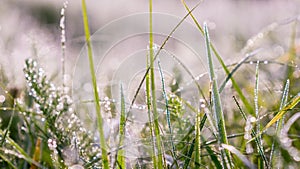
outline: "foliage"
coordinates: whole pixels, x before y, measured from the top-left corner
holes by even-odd
[[[93,53],[90,36],[87,11],[85,1],[82,0],[82,10],[89,64],[93,89],[97,126],[96,128],[98,135],[87,129],[79,115],[86,112],[76,112],[72,98],[68,93],[64,81],[62,86],[55,85],[40,66],[36,59],[29,59],[25,61],[24,73],[27,85],[27,89],[6,89],[9,79],[5,78],[5,73],[1,68],[1,87],[5,94],[0,96],[5,97],[5,101],[1,102],[0,157],[0,168],[157,168],[284,168],[282,166],[297,167],[300,161],[299,126],[299,110],[300,92],[296,84],[299,84],[299,53],[296,46],[298,17],[273,24],[249,40],[252,44],[247,44],[241,51],[242,57],[239,62],[226,64],[209,37],[209,28],[206,24],[202,27],[192,13],[199,3],[192,9],[182,0],[183,7],[188,12],[173,29],[160,46],[154,44],[152,12],[153,5],[151,0],[149,2],[149,47],[146,54],[145,73],[138,86],[130,103],[126,103],[126,92],[124,92],[123,85],[119,86],[120,100],[103,106],[101,97],[107,98],[112,96],[100,96],[94,66]],[[208,71],[197,78],[187,66],[178,57],[172,56],[179,64],[174,69],[172,83],[167,82],[160,59],[165,46],[172,35],[189,16],[202,36],[205,46]],[[256,56],[259,47],[255,48],[253,44],[262,45],[257,39],[264,39],[282,25],[293,25],[287,51],[282,57],[288,58],[284,61],[265,60]],[[140,109],[146,109],[148,121],[139,131],[138,136],[133,142],[129,142],[130,128],[135,125],[129,118],[136,106],[135,102],[143,86],[145,89],[145,104]],[[117,137],[105,135],[105,109],[110,110],[118,122]],[[190,76],[195,87],[188,98],[183,96],[184,90],[183,73]],[[62,29],[63,65],[65,54],[65,34],[64,25],[60,25]],[[130,157],[132,146],[137,146],[138,157]],[[194,105],[191,101],[194,95],[201,99]],[[279,71],[273,70],[273,66],[279,67]],[[283,89],[274,89],[279,85]],[[274,85],[266,85],[262,83],[269,83]],[[203,78],[206,74],[210,78]],[[218,82],[222,82],[219,87]],[[117,112],[120,107],[120,113]]]

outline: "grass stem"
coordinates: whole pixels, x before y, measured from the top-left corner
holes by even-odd
[[[100,138],[100,143],[102,152],[102,156],[103,168],[105,169],[109,169],[109,164],[106,145],[106,141],[104,136],[103,121],[102,117],[101,112],[100,102],[98,89],[97,84],[96,76],[94,68],[94,63],[93,58],[92,47],[90,39],[90,34],[88,21],[87,10],[85,0],[82,0],[82,10],[84,26],[86,41],[87,48],[90,67],[90,73],[91,73],[93,89],[95,102],[96,111],[97,121],[97,125]]]

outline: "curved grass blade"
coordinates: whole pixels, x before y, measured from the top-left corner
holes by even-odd
[[[106,146],[106,141],[104,136],[103,121],[101,113],[100,103],[99,94],[97,86],[96,74],[95,74],[93,58],[92,47],[90,39],[90,34],[88,21],[87,10],[85,0],[82,0],[82,11],[84,26],[86,41],[87,48],[90,67],[90,71],[92,79],[93,88],[94,94],[95,103],[97,120],[97,125],[100,138],[100,143],[102,152],[102,156],[103,168],[105,169],[109,169],[109,164]]]
[[[209,74],[210,80],[212,84],[212,103],[215,122],[217,124],[218,136],[218,143],[221,144],[228,144],[227,135],[225,127],[224,113],[223,112],[221,101],[218,88],[214,70],[214,64],[213,64],[211,52],[210,47],[210,40],[207,26],[208,25],[204,24],[204,29],[207,55],[209,70]],[[231,158],[230,153],[228,150],[221,150],[222,164],[224,168],[231,168],[232,166]]]
[[[237,156],[244,164],[246,166],[250,169],[256,169],[256,166],[249,161],[243,154],[234,147],[230,145],[224,144],[222,144],[222,147],[228,150]]]

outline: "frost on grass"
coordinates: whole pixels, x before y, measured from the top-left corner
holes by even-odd
[[[32,118],[37,118],[45,128],[44,134],[47,139],[45,141],[52,153],[51,155],[53,162],[60,166],[65,165],[69,166],[77,164],[92,164],[96,167],[99,162],[98,157],[100,153],[100,148],[94,143],[90,133],[83,127],[81,121],[75,113],[72,107],[72,100],[70,96],[64,93],[62,88],[56,87],[51,83],[49,81],[42,68],[39,68],[36,61],[32,59],[27,59],[24,70],[25,76],[29,89],[29,93],[32,97],[35,103],[35,110],[38,116]]]

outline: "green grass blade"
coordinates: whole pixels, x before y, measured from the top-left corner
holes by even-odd
[[[124,143],[125,133],[126,118],[125,113],[125,100],[123,90],[122,84],[121,86],[121,113],[120,117],[119,134],[119,146],[117,147],[122,147]],[[119,150],[118,148],[117,157],[117,161],[118,167],[116,168],[124,169],[126,168],[125,153],[124,149]]]
[[[204,104],[204,103],[200,103],[200,111],[196,114],[195,127],[195,134],[196,132],[195,137],[196,137],[195,140],[195,166],[200,167],[201,161],[201,138],[200,140],[201,130],[200,126],[201,124],[201,114],[204,114],[204,108],[206,107],[202,107],[202,104]]]
[[[254,103],[256,119],[260,119],[259,111],[258,98],[258,94],[259,78],[259,63],[261,62],[257,61],[255,75],[255,81],[254,96]],[[260,131],[260,122],[261,121],[257,120],[256,125],[256,133],[259,133]],[[259,141],[261,140],[260,136],[259,138],[258,136]]]
[[[254,99],[255,115],[256,119],[260,119],[259,110],[258,100],[259,90],[259,66],[260,62],[258,61],[257,61],[255,75],[255,80],[254,95]],[[262,156],[265,157],[262,143],[261,139],[262,140],[261,136],[258,136],[256,141],[257,147],[257,152],[262,153],[263,153]],[[261,159],[260,157],[258,160],[258,165],[257,163],[258,168],[264,168],[264,164],[265,165],[269,166],[267,165],[269,164],[268,161],[265,161],[266,158]],[[257,120],[256,123],[256,133],[260,133],[260,120]],[[269,168],[268,166],[267,168]]]
[[[176,165],[178,169],[179,167],[179,166],[177,162],[177,157],[175,149],[175,147],[173,139],[173,134],[171,124],[170,118],[170,114],[168,100],[166,92],[165,85],[164,75],[162,71],[161,64],[159,58],[158,59],[158,68],[160,73],[162,86],[162,90],[163,96],[165,100],[166,113],[166,117],[169,130],[170,134],[170,137],[169,138],[171,143],[172,149],[172,155],[174,159],[175,163],[175,165]]]
[[[161,139],[158,118],[157,104],[156,95],[155,73],[154,70],[154,59],[155,61],[154,55],[154,51],[153,47],[154,43],[153,34],[153,27],[152,8],[152,0],[149,0],[149,44],[150,42],[149,47],[150,69],[150,74],[151,98],[153,118],[154,130],[155,140],[158,158],[157,165],[158,168],[163,168],[164,166],[163,160],[164,162],[163,156]]]
[[[213,64],[211,52],[210,47],[210,40],[207,26],[205,23],[204,26],[205,38],[207,55],[209,70],[209,74],[210,80],[212,84],[212,102],[213,110],[215,121],[217,125],[218,135],[218,143],[221,144],[228,144],[227,135],[225,127],[224,113],[223,112],[221,101],[218,88],[214,70],[214,64]],[[222,164],[224,168],[231,168],[232,164],[231,163],[231,159],[230,152],[227,150],[223,150],[222,148],[221,152],[222,160]]]
[[[276,166],[275,164],[277,163],[275,159],[275,158],[279,158],[280,156],[278,148],[278,143],[274,140],[272,144],[270,155],[270,161],[269,159],[270,166]],[[290,82],[291,81],[287,80],[284,88],[281,100],[281,102],[279,110],[280,110],[286,105],[289,93]],[[283,126],[284,120],[284,115],[280,120],[276,122],[276,135],[278,136],[281,132]]]
[[[256,166],[249,161],[245,155],[244,155],[234,147],[230,145],[224,144],[222,144],[222,147],[228,150],[237,156],[244,164],[246,166],[250,169],[256,169]]]
[[[187,169],[189,167],[190,161],[191,161],[193,152],[194,152],[195,142],[196,139],[193,139],[193,142],[192,142],[190,147],[186,155],[185,161],[184,162],[183,169]]]
[[[154,136],[154,129],[153,120],[151,112],[152,108],[151,107],[151,87],[150,80],[150,76],[147,72],[146,77],[146,91],[147,107],[147,111],[149,123],[150,134],[151,136],[152,149],[153,155],[152,154],[153,168],[156,169],[157,167],[157,157],[155,141]],[[149,60],[149,55],[147,55],[147,70],[150,66]]]
[[[102,152],[102,156],[103,168],[105,169],[109,169],[109,164],[106,145],[106,141],[104,136],[103,121],[101,113],[100,102],[97,85],[96,74],[95,74],[93,58],[92,47],[90,39],[90,34],[88,21],[87,10],[85,0],[82,0],[82,13],[83,17],[84,27],[85,34],[89,60],[91,77],[92,77],[92,82],[94,95],[96,111],[97,121],[97,125],[100,138],[100,143]]]

